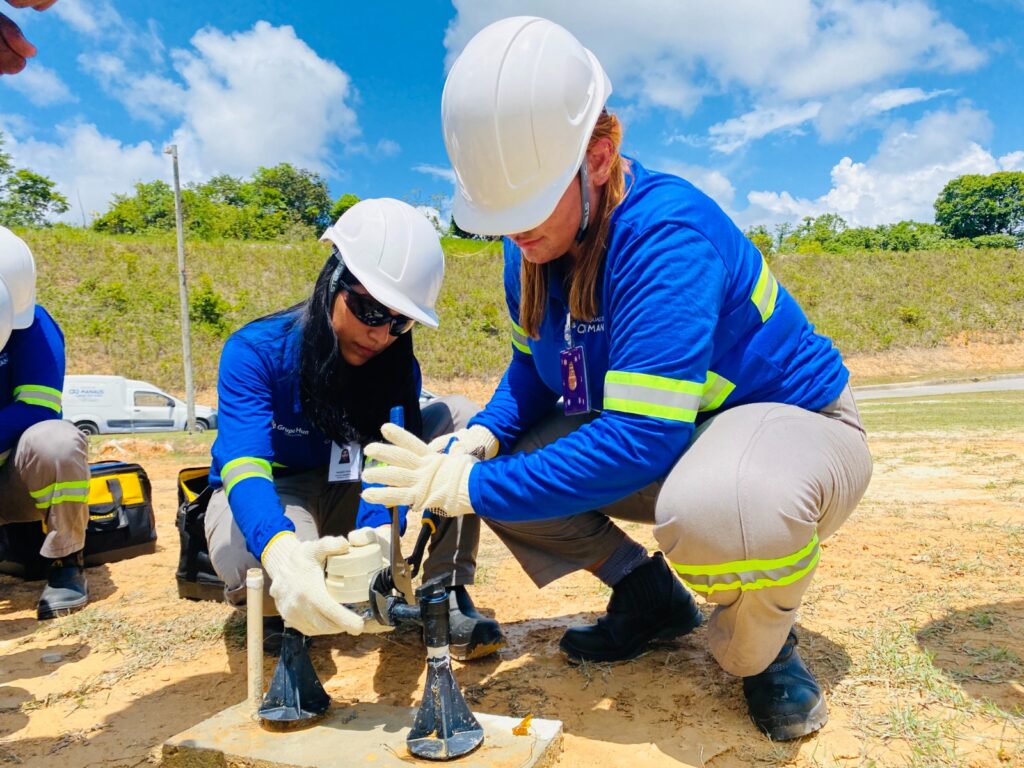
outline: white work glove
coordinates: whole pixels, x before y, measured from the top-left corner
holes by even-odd
[[[325,580],[325,563],[328,556],[345,554],[349,549],[349,542],[342,536],[329,536],[310,541],[300,541],[292,531],[274,537],[264,550],[261,558],[264,567],[272,581],[270,592],[285,623],[307,636],[345,632],[358,636],[364,629],[363,619],[331,598],[327,590]]]
[[[368,502],[390,506],[407,505],[418,511],[429,509],[439,515],[451,517],[474,513],[469,494],[469,475],[478,459],[468,454],[440,454],[433,451],[416,436],[393,424],[387,423],[381,427],[382,436],[391,443],[371,443],[365,447],[365,455],[383,463],[363,471],[363,479],[369,483],[378,483],[386,487],[366,488],[361,495]]]
[[[432,452],[442,452],[454,455],[461,454],[469,454],[481,460],[490,459],[497,455],[499,448],[499,442],[490,430],[479,424],[440,436],[430,442],[428,446]]]
[[[376,543],[380,546],[385,566],[390,564],[391,540],[391,526],[387,524],[375,528],[369,526],[353,530],[348,536],[348,542],[352,547],[364,546]]]
[[[376,543],[380,546],[384,568],[390,565],[391,525],[382,525],[375,528],[368,526],[351,531],[348,536],[349,544],[353,547],[365,546]],[[364,632],[374,634],[392,631],[394,627],[379,622],[372,616],[372,612],[368,611],[364,623]]]

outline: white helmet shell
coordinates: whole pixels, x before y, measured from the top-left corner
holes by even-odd
[[[394,311],[432,327],[438,326],[435,304],[442,283],[444,271],[444,257],[437,231],[424,215],[408,204],[391,198],[363,200],[350,208],[321,236],[320,240],[332,242],[337,248],[345,265],[374,298]]]
[[[28,245],[10,230],[0,225],[0,276],[5,282],[10,295],[14,313],[13,322],[13,329],[25,329],[31,326],[34,320],[36,273],[34,260]]]
[[[505,235],[526,231],[542,223],[553,211],[582,163],[592,131],[613,88],[596,57],[564,28],[544,18],[522,16],[503,19],[484,28],[471,39],[451,68],[442,97],[442,119],[445,144],[457,179],[452,215],[460,229],[483,235]]]
[[[13,304],[10,293],[4,280],[0,276],[0,351],[4,348],[10,337],[13,327],[13,321],[14,315],[13,308]]]

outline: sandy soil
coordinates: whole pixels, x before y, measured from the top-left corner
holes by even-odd
[[[832,719],[820,734],[796,743],[770,744],[748,722],[738,680],[721,672],[706,650],[705,628],[627,664],[572,667],[556,652],[559,635],[570,625],[591,622],[607,601],[609,591],[588,575],[574,575],[538,591],[489,532],[482,540],[478,583],[473,592],[479,608],[501,620],[511,644],[498,657],[456,665],[456,675],[472,707],[480,712],[561,719],[566,733],[559,766],[715,766],[1024,765],[1024,599],[1020,590],[1024,549],[1024,426],[1017,424],[997,432],[871,436],[876,475],[862,505],[841,531],[824,544],[822,561],[797,622],[802,652],[827,691]],[[156,441],[121,441],[113,453],[127,452],[146,466],[153,483],[160,547],[154,555],[90,569],[91,605],[78,615],[39,625],[33,611],[41,585],[0,576],[0,764],[35,766],[131,766],[158,763],[162,741],[245,697],[244,624],[226,605],[177,599],[174,575],[179,546],[174,525],[176,471],[205,462],[201,450],[178,455]],[[312,659],[333,699],[416,706],[423,690],[423,652],[415,631],[372,636],[323,638],[315,644]],[[649,528],[627,526],[638,539],[654,548]],[[477,392],[461,384],[460,391],[484,400],[486,384]],[[268,680],[274,660],[264,660]]]

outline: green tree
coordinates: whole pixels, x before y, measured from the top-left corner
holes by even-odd
[[[147,183],[137,182],[134,195],[114,194],[111,207],[106,213],[94,220],[92,227],[97,231],[119,234],[138,234],[172,230],[175,226],[174,194],[171,188],[165,181],[158,180]]]
[[[351,193],[347,193],[339,197],[332,207],[330,213],[330,222],[333,223],[350,208],[360,201],[359,197]]]
[[[750,228],[744,233],[749,240],[753,243],[764,256],[767,256],[773,252],[774,248],[774,238],[765,225],[757,225]]]
[[[973,238],[986,235],[1004,234],[1018,236],[1024,235],[1024,172],[1005,171],[987,175],[965,175],[956,178],[947,183],[935,202],[936,221],[950,238]]]
[[[47,177],[25,168],[16,168],[10,154],[4,150],[4,136],[0,131],[0,224],[8,226],[45,226],[48,216],[66,212],[69,208],[67,199],[57,191],[55,183]]]
[[[9,226],[42,226],[46,224],[48,216],[65,212],[70,208],[66,198],[57,191],[55,183],[46,177],[26,169],[18,169],[4,181],[3,197],[0,201],[0,223]]]
[[[798,252],[837,252],[843,249],[838,237],[847,229],[847,223],[840,215],[832,213],[827,213],[816,217],[806,216],[802,221],[785,239],[785,243],[789,248]]]
[[[332,203],[326,182],[322,176],[306,169],[298,169],[287,163],[282,163],[271,168],[261,167],[254,173],[252,181],[265,204],[278,210],[287,211],[299,222],[320,231],[330,223]]]

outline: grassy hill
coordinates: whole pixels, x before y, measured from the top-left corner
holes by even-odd
[[[1012,250],[959,250],[904,253],[868,253],[845,255],[780,255],[771,259],[774,272],[799,301],[820,331],[832,337],[845,354],[938,345],[963,332],[984,332],[1011,340],[1024,330],[1024,256]],[[39,274],[38,299],[60,323],[67,337],[69,373],[113,373],[146,379],[175,392],[183,390],[175,243],[173,237],[115,237],[69,228],[21,232],[36,256]],[[328,251],[323,244],[211,243],[187,243],[195,380],[198,389],[214,387],[220,348],[228,334],[248,321],[305,299]],[[508,324],[501,286],[501,253],[497,244],[446,239],[447,273],[439,304],[440,330],[416,330],[416,348],[427,375],[434,379],[495,376],[502,371],[508,355]]]

